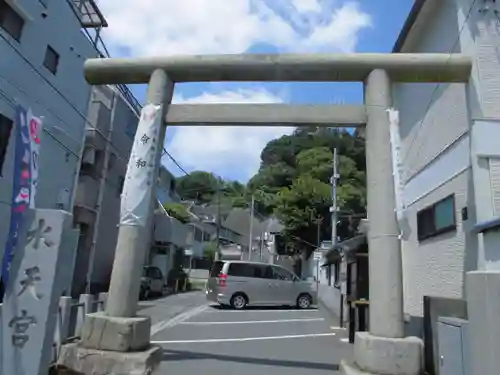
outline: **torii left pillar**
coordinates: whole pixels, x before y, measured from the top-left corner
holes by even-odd
[[[105,312],[87,314],[82,330],[81,341],[76,344],[67,344],[62,347],[59,363],[86,374],[99,375],[115,374],[150,375],[162,360],[162,348],[150,344],[151,320],[149,316],[137,316],[137,307],[141,276],[148,239],[151,235],[154,207],[151,203],[155,195],[156,184],[165,135],[165,113],[173,96],[174,84],[164,70],[158,69],[152,73],[149,83],[147,97],[147,104],[142,110],[140,124],[144,117],[155,116],[161,121],[160,127],[151,126],[145,139],[139,125],[135,138],[131,158],[141,157],[141,168],[144,160],[144,168],[148,168],[148,177],[144,176],[141,182],[133,181],[137,174],[135,160],[129,162],[122,199],[122,217],[120,221],[115,257]],[[146,140],[152,144],[148,149],[149,158],[136,154],[136,145]],[[138,194],[137,187],[141,190]]]

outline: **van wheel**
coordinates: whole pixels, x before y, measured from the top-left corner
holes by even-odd
[[[245,308],[247,304],[248,303],[247,298],[243,293],[237,293],[232,296],[230,303],[231,303],[231,307],[236,310],[241,310]]]
[[[308,294],[301,294],[297,299],[297,307],[301,309],[306,309],[310,308],[312,303],[312,299],[310,295]]]

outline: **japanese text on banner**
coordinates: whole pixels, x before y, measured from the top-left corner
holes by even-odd
[[[146,226],[146,223],[151,204],[151,200],[155,190],[156,168],[156,160],[160,140],[159,140],[162,123],[162,106],[158,105],[148,104],[142,109],[139,124],[136,133],[126,174],[122,195],[121,206],[120,225],[142,226]]]

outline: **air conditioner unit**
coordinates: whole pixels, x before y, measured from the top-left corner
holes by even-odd
[[[95,148],[90,146],[85,146],[83,153],[82,162],[83,163],[94,165],[95,164],[96,152]]]
[[[69,200],[70,194],[69,189],[63,188],[65,189],[60,189],[56,203],[56,208],[62,210],[64,210],[69,204]]]

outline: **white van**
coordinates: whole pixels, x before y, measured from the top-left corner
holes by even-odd
[[[302,309],[306,309],[316,304],[317,296],[312,283],[303,280],[288,270],[280,266],[259,262],[237,261],[216,261],[212,266],[206,288],[206,295],[208,300],[224,306],[230,306],[234,309],[243,309],[247,306],[296,306]]]

